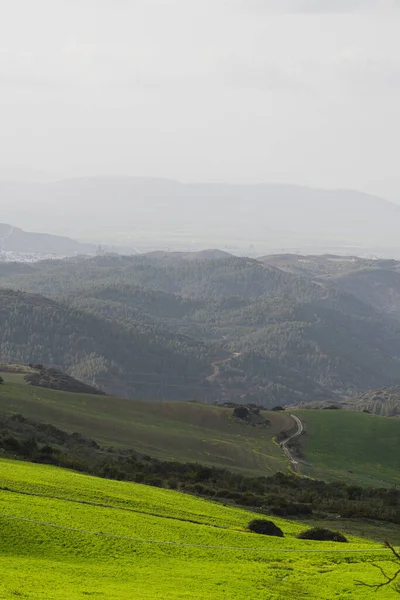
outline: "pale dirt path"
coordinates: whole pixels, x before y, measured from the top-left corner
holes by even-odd
[[[298,461],[296,461],[288,447],[288,443],[295,438],[299,436],[303,433],[304,429],[303,423],[301,421],[296,415],[290,414],[290,417],[293,418],[297,426],[297,431],[287,439],[280,442],[280,446],[285,455],[288,459],[293,468],[296,473],[301,474],[299,465]]]
[[[213,372],[210,376],[206,378],[206,381],[214,382],[219,375],[220,373],[220,365],[225,364],[229,362],[234,358],[241,356],[242,353],[236,352],[229,357],[229,358],[217,361],[211,363],[213,368]]]

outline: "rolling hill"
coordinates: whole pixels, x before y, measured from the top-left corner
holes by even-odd
[[[7,415],[16,414],[53,425],[70,433],[77,431],[89,439],[93,439],[106,446],[131,447],[137,451],[160,459],[195,462],[229,469],[243,474],[263,476],[289,469],[289,464],[275,439],[283,431],[293,429],[293,421],[287,412],[262,411],[262,416],[270,421],[268,426],[258,427],[234,418],[232,409],[195,403],[169,402],[150,402],[106,396],[73,393],[29,386],[21,373],[3,372],[5,383],[0,386],[0,410]],[[307,433],[299,438],[301,453],[301,471],[323,480],[336,480],[379,486],[389,486],[399,483],[399,458],[400,420],[380,417],[359,412],[322,410],[296,412],[304,422]]]
[[[339,291],[350,295],[371,306],[379,312],[395,318],[400,318],[400,264],[397,260],[371,259],[366,259],[353,256],[343,257],[326,255],[322,256],[303,256],[292,254],[290,255],[282,255],[266,256],[259,259],[263,264],[280,269],[289,274],[306,277],[311,281],[333,285]]]
[[[271,425],[266,428],[253,427],[232,418],[232,409],[204,405],[195,403],[169,402],[153,402],[104,396],[72,393],[29,386],[21,373],[1,372],[6,384],[0,385],[0,410],[6,414],[20,413],[26,417],[49,423],[70,433],[76,431],[105,445],[134,448],[138,451],[161,459],[198,462],[258,475],[270,473],[287,468],[287,462],[274,438],[280,431],[292,427],[289,415],[276,412],[267,413]]]
[[[42,296],[0,289],[0,327],[2,334],[0,344],[0,360],[7,362],[36,363],[55,366],[84,381],[96,384],[105,391],[113,391],[122,395],[131,395],[135,392],[137,396],[147,398],[187,397],[197,390],[205,397],[213,395],[212,386],[206,379],[211,370],[209,351],[204,345],[185,336],[173,335],[169,332],[133,322],[126,326],[99,317],[92,313],[73,309],[63,304]]]
[[[340,288],[338,281],[347,273],[349,277],[357,273],[352,259],[348,265],[325,256],[316,262],[324,267],[324,276],[317,277],[312,266],[306,275],[292,272],[251,259],[234,257],[202,258],[191,260],[173,254],[160,257],[140,256],[123,257],[112,255],[93,258],[41,262],[23,270],[11,264],[0,270],[0,285],[50,297],[71,323],[68,327],[75,331],[77,314],[100,330],[114,331],[108,335],[141,336],[140,350],[132,364],[139,363],[140,368],[130,366],[131,374],[147,373],[142,385],[154,389],[153,399],[159,397],[156,371],[145,366],[152,361],[147,351],[152,341],[179,353],[179,361],[168,368],[163,367],[164,385],[188,385],[190,379],[200,394],[194,394],[187,388],[186,399],[213,399],[257,402],[268,407],[281,403],[334,400],[340,396],[357,395],[370,389],[400,384],[400,322],[382,303],[369,301],[367,294],[356,294]],[[79,361],[61,356],[55,362],[48,348],[40,350],[41,357],[21,353],[12,340],[2,339],[14,352],[8,355],[3,349],[3,359],[53,364],[90,383],[95,374],[100,386],[117,395],[134,395],[143,388],[127,385],[128,370],[118,379],[117,375],[120,358],[116,359],[117,367],[111,366],[111,354],[89,337],[80,350],[82,357]],[[86,369],[84,354],[105,357],[105,367]],[[218,360],[223,360],[213,381],[215,392],[208,396],[210,377]],[[197,366],[184,366],[186,358],[197,362]],[[53,323],[47,323],[47,336],[52,336]],[[113,353],[117,356],[124,352],[119,346]],[[382,272],[389,267],[385,260]],[[391,267],[395,273],[397,262]]]
[[[255,513],[223,506],[176,492],[130,483],[104,480],[53,467],[1,460],[2,486],[0,499],[3,510],[1,517],[0,556],[2,571],[0,593],[5,599],[17,596],[36,598],[40,596],[55,599],[87,597],[158,599],[192,598],[197,599],[257,599],[261,596],[275,600],[297,596],[321,600],[329,600],[342,592],[349,598],[358,598],[360,589],[355,584],[356,580],[375,583],[378,571],[369,563],[376,562],[384,569],[392,568],[390,552],[379,544],[353,537],[346,543],[299,541],[296,537],[306,526],[278,519],[274,519],[284,532],[285,538],[276,538],[249,533],[246,528]],[[375,591],[364,588],[362,596],[367,599],[376,597]]]

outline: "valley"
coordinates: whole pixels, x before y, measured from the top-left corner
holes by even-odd
[[[400,179],[398,166],[400,81],[400,0],[172,0],[59,0],[1,2],[0,47],[0,600],[400,600]]]
[[[395,306],[398,263],[326,257],[289,257],[240,258],[213,251],[199,254],[160,253],[138,256],[109,255],[23,263],[0,262],[0,487],[2,538],[0,542],[2,569],[7,575],[0,589],[4,596],[53,597],[97,595],[109,598],[198,598],[198,591],[188,581],[204,572],[200,597],[258,598],[269,587],[271,600],[302,594],[310,598],[331,600],[333,590],[358,599],[357,581],[377,581],[376,562],[387,571],[393,570],[393,554],[381,545],[384,538],[398,544],[400,464],[400,392],[400,320]],[[312,527],[339,530],[349,539],[343,551],[335,543],[298,540],[297,533]],[[252,534],[247,527],[254,516],[269,518],[284,531],[282,539]],[[155,568],[171,570],[173,577],[154,578]],[[46,577],[34,575],[41,563],[50,568]]]

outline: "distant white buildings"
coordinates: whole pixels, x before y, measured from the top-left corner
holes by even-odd
[[[12,262],[31,263],[49,259],[62,258],[53,254],[41,254],[27,253],[23,253],[12,251],[8,251],[0,250],[0,262]]]

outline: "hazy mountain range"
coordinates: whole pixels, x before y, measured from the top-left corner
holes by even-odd
[[[328,250],[361,253],[377,253],[400,257],[398,234],[400,227],[400,206],[375,196],[348,190],[322,190],[296,186],[264,184],[256,185],[204,184],[183,184],[170,180],[143,178],[84,178],[51,182],[29,183],[0,183],[1,220],[32,231],[47,231],[89,241],[139,247],[141,251],[170,249],[174,250],[203,249],[213,247],[255,255],[267,252],[300,249],[319,252]]]

